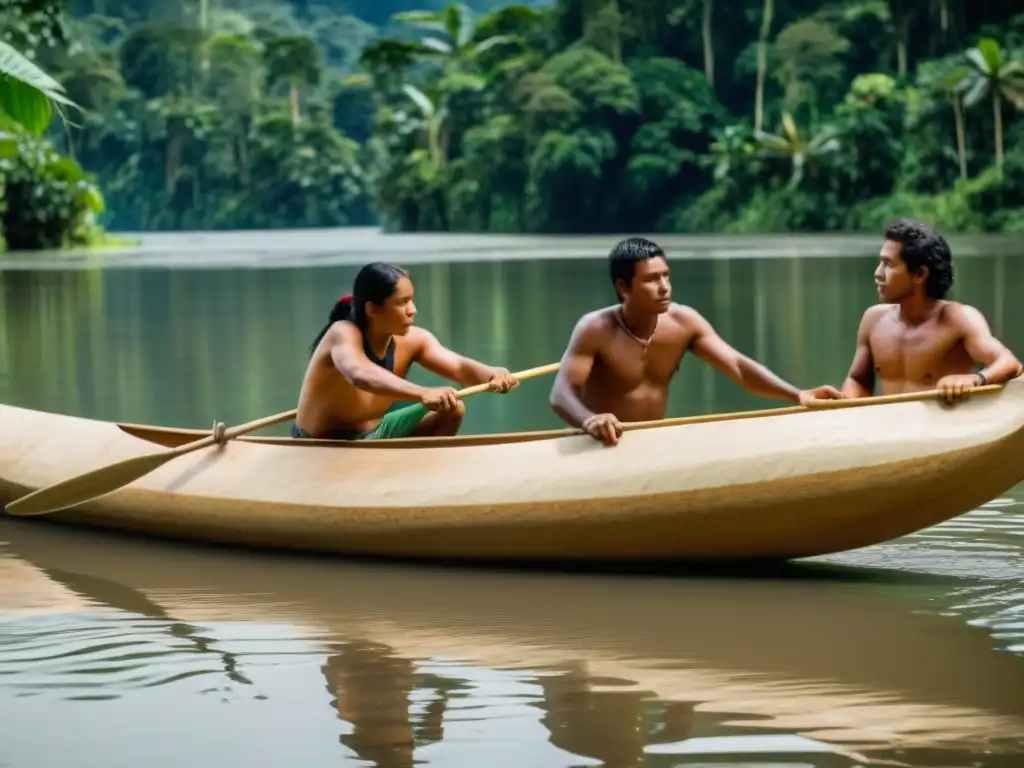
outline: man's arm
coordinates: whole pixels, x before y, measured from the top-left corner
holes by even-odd
[[[954,321],[963,334],[963,341],[965,349],[974,361],[985,366],[980,372],[989,383],[994,384],[1003,383],[1021,374],[1021,364],[1017,357],[1003,344],[992,335],[989,326],[982,313],[975,308],[968,305],[953,306],[953,317]]]
[[[419,346],[415,359],[420,365],[434,373],[457,383],[465,387],[489,382],[508,373],[506,369],[492,367],[457,353],[441,344],[434,334],[422,328],[416,328],[411,332],[416,334]],[[512,386],[519,383],[513,379]]]
[[[873,359],[870,347],[870,334],[879,315],[877,308],[869,308],[862,317],[858,330],[854,355],[847,377],[840,390],[845,396],[855,398],[870,397],[874,394],[875,382],[875,375]]]
[[[788,400],[799,404],[801,390],[778,377],[765,367],[739,352],[723,340],[706,319],[694,310],[684,310],[685,314],[680,319],[695,331],[690,345],[694,353],[717,370],[730,378],[733,382],[756,395]]]
[[[588,418],[595,414],[583,404],[578,394],[585,384],[592,370],[602,337],[602,332],[598,324],[600,320],[596,315],[590,314],[580,319],[574,329],[562,358],[548,401],[556,414],[570,425],[576,427],[581,427]]]
[[[376,394],[406,401],[421,402],[426,389],[402,378],[371,362],[363,351],[362,344],[358,329],[348,324],[336,324],[327,332],[330,336],[330,358],[337,370],[356,388]]]

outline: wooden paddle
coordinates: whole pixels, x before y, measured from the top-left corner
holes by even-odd
[[[293,419],[298,411],[294,409],[228,429],[216,422],[211,435],[172,449],[134,457],[102,467],[27,494],[7,505],[5,511],[10,514],[21,516],[39,515],[79,505],[115,491],[178,457],[234,438],[259,429]],[[511,374],[520,381],[556,372],[561,364],[557,362]],[[455,394],[461,398],[490,390],[486,383],[462,389]]]
[[[702,423],[737,420],[820,410],[869,406],[937,399],[942,397],[937,389],[914,392],[837,400],[822,399],[807,407],[798,405],[778,408],[703,415],[644,421],[621,423],[624,431]],[[991,384],[966,390],[966,395],[995,394],[1004,388],[1005,384]]]

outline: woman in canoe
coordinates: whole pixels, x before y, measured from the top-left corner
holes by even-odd
[[[363,267],[354,279],[353,292],[336,303],[324,328],[313,342],[312,351],[300,393],[292,437],[352,440],[374,440],[418,436],[456,435],[466,410],[453,387],[424,387],[405,380],[413,362],[464,387],[487,383],[494,392],[505,393],[519,385],[506,368],[489,366],[456,353],[443,346],[431,332],[415,326],[414,286],[408,273],[397,266],[378,262]],[[392,409],[397,400],[413,404]]]

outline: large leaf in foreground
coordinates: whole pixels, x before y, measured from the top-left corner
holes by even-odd
[[[52,118],[53,102],[75,106],[64,94],[63,86],[29,59],[4,41],[0,41],[0,109],[30,132],[38,135],[46,130]]]

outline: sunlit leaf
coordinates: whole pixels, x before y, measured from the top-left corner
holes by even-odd
[[[64,94],[64,87],[32,61],[4,41],[0,41],[0,109],[32,133],[41,134],[49,126],[53,112],[53,102],[75,106]]]
[[[403,92],[416,103],[423,115],[428,118],[434,114],[435,110],[435,106],[427,96],[421,90],[410,84],[404,84],[402,87]]]
[[[36,135],[42,134],[51,123],[53,111],[52,102],[38,89],[20,80],[16,80],[7,75],[0,75],[0,108],[27,130]]]

